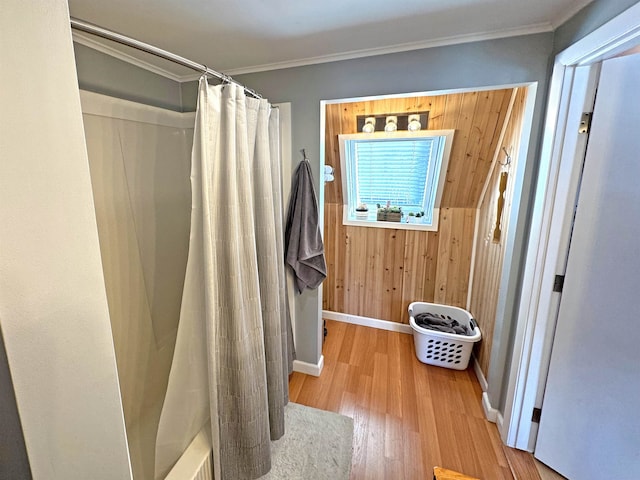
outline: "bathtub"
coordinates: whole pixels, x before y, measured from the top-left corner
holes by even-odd
[[[212,465],[212,445],[208,426],[205,426],[197,435],[165,478],[165,480],[213,480]]]

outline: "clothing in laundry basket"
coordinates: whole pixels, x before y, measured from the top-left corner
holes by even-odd
[[[448,333],[464,335],[471,335],[472,333],[467,327],[466,325],[462,325],[456,320],[451,318],[426,312],[424,313],[419,313],[414,316],[417,325],[423,328]]]

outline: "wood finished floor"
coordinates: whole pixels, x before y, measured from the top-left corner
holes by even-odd
[[[421,364],[415,356],[412,336],[327,320],[328,335],[323,350],[325,365],[320,378],[295,372],[290,379],[290,398],[293,402],[350,416],[354,419],[354,447],[351,480],[382,479],[431,480],[434,466],[440,466],[486,480],[514,480],[496,426],[485,419],[481,404],[481,389],[472,370],[458,371]],[[540,479],[534,466],[531,474],[518,475],[518,479]],[[514,450],[516,454],[531,455]]]

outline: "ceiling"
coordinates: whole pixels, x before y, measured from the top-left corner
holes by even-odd
[[[267,70],[433,46],[553,30],[592,0],[404,0],[400,2],[391,0],[150,0],[69,0],[71,16],[93,23],[156,46],[229,74]],[[146,58],[145,61],[155,64],[179,77],[192,72],[169,63]],[[98,40],[109,48],[123,49],[107,41]],[[141,55],[133,50],[125,53],[137,58]]]

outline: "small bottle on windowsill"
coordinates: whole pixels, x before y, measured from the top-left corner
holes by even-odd
[[[360,203],[355,210],[356,218],[361,219],[367,219],[369,213],[367,204],[363,203]]]

